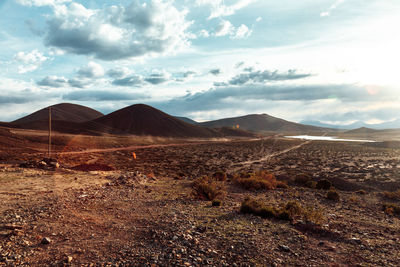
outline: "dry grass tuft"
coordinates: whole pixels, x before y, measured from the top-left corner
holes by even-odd
[[[281,220],[293,221],[293,220],[297,219],[319,225],[323,223],[325,219],[321,210],[310,208],[309,207],[305,208],[297,201],[290,201],[286,203],[283,207],[277,208],[272,206],[266,205],[260,201],[250,198],[246,198],[242,203],[241,207],[240,212],[246,214],[251,214],[265,218],[275,218]]]
[[[338,192],[334,189],[330,189],[332,190],[328,191],[327,196],[326,195],[327,199],[335,201],[339,201],[340,200],[340,196]]]
[[[214,179],[207,176],[205,176],[195,180],[192,185],[192,192],[195,197],[199,199],[208,200],[223,199],[226,195],[226,190],[223,183],[219,182]]]
[[[326,179],[322,179],[318,181],[316,185],[316,189],[329,190],[332,186],[332,185],[331,181],[330,181]]]
[[[235,183],[247,190],[268,190],[275,189],[278,185],[277,181],[274,175],[268,172],[264,171],[261,171],[253,173],[248,173],[244,175],[241,174],[241,175],[234,178]],[[283,183],[280,183],[279,186],[283,186]]]
[[[385,203],[384,205],[383,203],[383,208],[384,212],[391,215],[395,215],[400,216],[400,206],[390,203]]]

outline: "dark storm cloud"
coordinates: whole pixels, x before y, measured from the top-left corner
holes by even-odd
[[[77,79],[70,79],[69,78],[68,83],[71,87],[80,88],[84,88],[88,85],[90,84],[87,81],[85,82],[81,80]]]
[[[93,90],[84,90],[80,91],[76,91],[65,94],[62,97],[63,100],[76,101],[114,101],[133,100],[137,100],[142,99],[146,97],[145,95],[140,93],[120,92],[111,91]]]
[[[185,12],[177,10],[171,3],[167,2],[152,1],[144,5],[137,1],[133,1],[128,7],[116,6],[106,7],[101,10],[90,10],[77,3],[71,3],[64,12],[58,12],[47,22],[48,26],[45,38],[45,44],[48,46],[56,47],[68,52],[81,55],[90,55],[103,60],[115,60],[142,56],[151,53],[161,53],[173,48],[177,48],[186,44],[187,40],[186,28],[190,25],[185,20]]]
[[[5,95],[0,95],[0,104],[21,104],[30,102],[33,100],[32,95],[13,96]]]
[[[173,99],[161,105],[167,109],[175,109],[179,112],[187,112],[215,110],[219,110],[228,108],[232,108],[232,105],[242,106],[245,102],[250,100],[257,101],[311,101],[329,99],[335,99],[344,102],[376,101],[378,99],[390,99],[390,96],[384,95],[370,95],[364,88],[353,85],[262,85],[254,84],[250,86],[245,85],[241,86],[237,86],[218,84],[218,86],[207,91],[191,94],[178,98]]]
[[[136,75],[132,75],[124,78],[118,79],[113,80],[112,83],[113,85],[122,86],[132,86],[139,87],[143,85],[144,83],[143,78],[140,76]]]
[[[110,69],[107,71],[107,75],[110,77],[115,79],[123,77],[127,75],[127,70],[122,68],[117,68],[113,69]]]
[[[63,77],[52,76],[48,76],[37,82],[37,85],[42,86],[49,87],[53,87],[58,88],[66,86],[68,83],[68,79],[67,79]]]
[[[37,82],[37,85],[47,87],[57,88],[66,87],[84,88],[90,84],[92,82],[89,80],[84,80],[75,78],[71,79],[68,79],[64,77],[52,76],[48,76]]]
[[[208,72],[216,76],[220,74],[221,74],[221,70],[219,69],[212,69]]]
[[[167,82],[170,79],[165,75],[167,74],[161,73],[154,73],[152,74],[151,74],[143,80],[145,80],[147,82],[155,85]]]
[[[229,84],[234,85],[241,85],[245,84],[249,82],[256,83],[264,83],[268,81],[278,81],[293,80],[300,79],[312,76],[311,74],[300,74],[296,73],[296,70],[290,70],[285,73],[280,73],[277,71],[272,72],[267,70],[261,71],[255,71],[251,68],[246,68],[247,73],[243,73],[236,76],[232,78],[229,82]]]
[[[195,71],[187,71],[185,72],[181,75],[185,78],[187,78],[193,76],[197,74]]]

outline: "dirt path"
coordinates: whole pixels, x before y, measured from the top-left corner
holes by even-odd
[[[251,142],[256,140],[260,140],[261,139],[256,139],[252,138],[254,139],[240,140],[225,140],[213,141],[195,142],[177,143],[163,144],[141,145],[136,145],[124,147],[105,148],[101,149],[90,149],[79,151],[63,151],[55,152],[54,150],[53,154],[58,155],[70,155],[77,154],[98,153],[107,152],[124,151],[138,149],[154,148],[165,147],[178,147],[183,146],[198,145],[214,143],[238,142]],[[266,139],[270,139],[274,137],[269,137],[267,138],[263,138]],[[42,151],[46,151],[48,150],[44,150]]]
[[[234,168],[235,173],[236,172],[239,170],[249,166],[257,162],[261,162],[270,160],[273,157],[275,157],[289,152],[293,150],[295,150],[305,145],[309,144],[312,140],[308,140],[298,145],[296,145],[286,149],[272,153],[269,154],[259,159],[254,160],[250,160],[237,163],[234,165],[241,164],[242,166]]]

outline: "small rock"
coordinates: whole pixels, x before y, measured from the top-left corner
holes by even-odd
[[[291,251],[289,247],[285,245],[279,245],[279,249],[285,252],[290,252]]]
[[[71,263],[73,259],[73,257],[71,256],[67,256],[65,261],[67,262],[65,263]]]
[[[44,237],[41,242],[41,244],[50,244],[51,243],[51,239],[47,237]]]

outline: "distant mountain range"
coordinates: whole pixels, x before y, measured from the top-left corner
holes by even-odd
[[[297,123],[274,117],[267,114],[253,114],[244,116],[221,119],[199,123],[186,117],[174,117],[150,106],[142,104],[137,104],[129,106],[105,115],[93,109],[80,105],[65,103],[51,106],[52,114],[52,129],[59,132],[79,134],[90,134],[145,135],[171,137],[196,138],[209,138],[231,136],[252,137],[261,134],[303,134],[316,135],[326,133],[336,133],[343,130],[334,129],[335,125],[324,124],[310,121],[305,124]],[[0,126],[26,129],[47,130],[49,113],[47,107],[24,117],[9,123],[0,123]],[[375,130],[362,126],[365,124],[354,124],[350,127],[359,128],[356,130],[347,133],[371,133]]]
[[[391,122],[387,122],[379,124],[368,124],[361,121],[358,121],[354,123],[347,125],[339,125],[323,123],[322,122],[309,120],[305,121],[301,121],[302,124],[306,124],[315,126],[320,127],[333,128],[347,130],[355,129],[365,127],[365,128],[378,129],[399,129],[400,127],[400,119]]]
[[[222,119],[211,121],[199,123],[199,125],[206,127],[214,128],[221,127],[232,127],[259,133],[268,132],[295,132],[299,133],[320,132],[334,131],[335,130],[326,128],[322,127],[319,127],[296,123],[288,121],[265,114],[253,114],[244,116]]]

